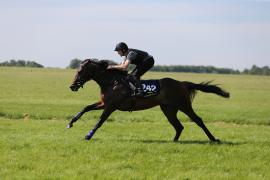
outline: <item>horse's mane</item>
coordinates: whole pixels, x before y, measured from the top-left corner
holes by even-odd
[[[81,62],[81,64],[83,64],[88,61],[94,62],[97,63],[104,63],[108,65],[117,65],[117,63],[111,60],[99,60],[94,58],[92,59],[86,59]]]
[[[113,61],[109,60],[101,60],[98,62],[103,62],[108,64],[109,65],[116,65],[117,63]]]
[[[106,70],[122,76],[127,76],[128,73],[125,71],[124,71],[117,69],[108,69]],[[98,62],[105,63],[107,64],[106,69],[108,65],[117,65],[117,63],[113,61],[109,60],[101,60]]]
[[[113,72],[115,74],[117,74],[122,76],[126,76],[127,74],[127,72],[117,69],[108,69],[106,68],[110,65],[117,65],[117,63],[113,61],[109,60],[105,60],[91,59],[87,59],[81,62],[81,64],[83,64],[88,61],[93,62],[99,65],[105,69],[106,71]]]

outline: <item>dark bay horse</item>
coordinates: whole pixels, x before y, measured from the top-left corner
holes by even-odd
[[[159,80],[160,88],[160,93],[155,96],[144,98],[138,98],[131,96],[131,89],[123,83],[115,83],[120,82],[119,79],[125,79],[126,75],[121,71],[114,69],[106,69],[110,61],[97,61],[88,59],[83,61],[78,70],[74,80],[70,87],[72,91],[76,91],[88,81],[93,80],[100,86],[101,92],[101,99],[96,103],[86,106],[83,110],[76,114],[70,122],[68,128],[72,127],[74,122],[76,122],[83,114],[92,110],[97,110],[104,109],[96,125],[85,137],[86,140],[90,140],[98,129],[101,127],[104,122],[115,110],[128,111],[136,111],[148,109],[153,107],[159,105],[162,111],[176,131],[174,141],[178,141],[179,138],[184,128],[177,118],[177,113],[179,110],[183,112],[200,127],[201,127],[210,140],[219,142],[219,140],[215,138],[207,128],[200,117],[195,113],[192,107],[192,100],[197,90],[199,90],[208,93],[213,93],[226,98],[229,98],[230,94],[219,87],[215,85],[211,85],[210,83],[203,83],[197,84],[186,81],[182,82],[169,78],[164,78]]]

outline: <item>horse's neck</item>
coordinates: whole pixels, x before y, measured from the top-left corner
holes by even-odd
[[[98,85],[99,85],[101,89],[105,89],[113,85],[113,82],[118,79],[123,78],[124,78],[124,75],[120,74],[119,72],[113,71],[104,71],[106,72],[96,74],[95,78],[94,76],[93,79]]]

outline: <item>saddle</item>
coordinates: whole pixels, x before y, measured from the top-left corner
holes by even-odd
[[[115,87],[119,84],[121,84],[127,87],[130,91],[131,96],[136,97],[136,90],[137,90],[135,85],[134,78],[125,71],[114,69],[110,69],[111,71],[115,71],[117,75],[112,79],[113,86]],[[160,81],[158,80],[141,80],[140,82],[143,89],[143,96],[139,98],[145,98],[155,96],[159,94],[160,92]]]
[[[140,98],[145,98],[155,96],[159,94],[160,92],[160,81],[158,80],[141,80],[140,82],[143,89],[143,96]],[[136,97],[136,90],[135,81],[134,83],[133,78],[129,78],[128,75],[125,79],[121,78],[121,80],[116,80],[115,85],[119,83],[123,84],[130,89],[131,93],[131,97],[132,96]]]

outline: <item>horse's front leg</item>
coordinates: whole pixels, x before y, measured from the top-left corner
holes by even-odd
[[[99,102],[89,105],[83,108],[83,110],[77,113],[72,119],[68,125],[67,128],[69,128],[73,127],[73,123],[77,121],[83,114],[92,110],[97,110],[104,109],[104,105],[103,101],[99,101]]]
[[[111,114],[115,109],[116,108],[110,107],[106,107],[103,112],[102,115],[101,115],[99,120],[93,129],[89,131],[89,132],[85,137],[86,140],[90,140],[93,136],[97,130],[99,128],[100,128],[105,121]]]

